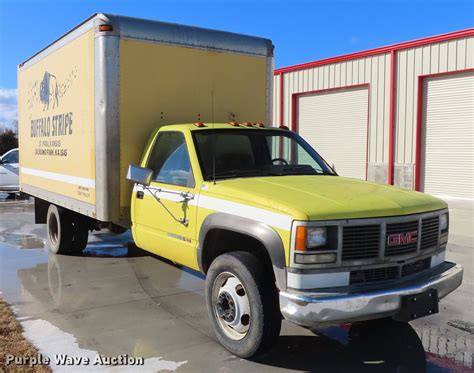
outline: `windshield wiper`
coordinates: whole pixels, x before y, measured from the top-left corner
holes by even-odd
[[[325,173],[321,172],[318,172],[315,170],[311,168],[311,169],[302,168],[298,167],[291,167],[289,168],[283,168],[281,171],[281,175],[322,175]]]
[[[239,170],[235,169],[229,170],[225,172],[216,174],[215,177],[216,180],[223,179],[245,177],[273,176],[303,175],[333,175],[325,172],[319,172],[315,170],[309,165],[286,165],[284,166],[272,166],[267,169],[263,170]],[[212,176],[208,176],[206,180],[212,180]]]
[[[271,170],[271,172],[275,175],[283,176],[288,175],[323,175],[326,173],[316,171],[314,168],[308,165],[284,165],[280,166],[273,166]]]
[[[215,175],[215,179],[225,179],[229,178],[248,177],[269,176],[274,176],[279,175],[272,172],[261,170],[229,170],[224,173],[220,173]],[[212,176],[211,175],[208,179],[212,180]]]

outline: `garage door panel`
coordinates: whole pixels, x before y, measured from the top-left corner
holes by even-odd
[[[329,164],[334,164],[338,173],[343,176],[366,179],[366,161],[368,106],[368,87],[359,87],[357,88],[326,91],[300,96],[297,103],[297,115],[298,131],[316,150]]]
[[[474,72],[469,72],[429,78],[425,79],[423,89],[424,107],[422,142],[421,181],[421,187],[423,191],[431,194],[450,197],[474,200],[474,140]]]

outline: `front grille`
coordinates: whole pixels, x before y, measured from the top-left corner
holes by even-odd
[[[431,258],[426,258],[426,259],[411,263],[403,266],[402,269],[401,275],[402,277],[410,275],[426,269],[430,268],[431,260]]]
[[[437,217],[427,218],[422,220],[421,244],[421,250],[428,249],[438,244],[439,220],[439,216],[435,216]]]
[[[366,225],[364,226],[347,226],[343,227],[343,235],[342,260],[352,260],[372,258],[377,258],[378,256],[380,244],[380,225]]]
[[[430,268],[431,258],[427,258],[422,260],[400,266],[395,266],[362,270],[351,271],[350,276],[350,284],[362,284],[372,282],[386,281],[411,275]]]
[[[390,256],[401,255],[416,252],[417,248],[417,242],[408,243],[395,246],[388,246],[388,236],[394,234],[406,234],[410,232],[418,232],[418,220],[415,221],[398,223],[387,224],[385,242],[386,246],[385,251],[385,256]]]
[[[420,244],[421,250],[425,250],[438,246],[439,215],[434,217],[426,218],[422,220],[421,231],[419,229],[419,220],[414,217],[417,220],[395,223],[387,223],[385,237],[383,237],[385,246],[385,258],[393,257],[408,254],[413,254],[417,252],[418,244]],[[381,232],[381,224],[373,224],[371,225],[349,226],[343,226],[342,261],[352,260],[369,259],[379,258]],[[389,245],[388,240],[389,236],[397,235],[400,234],[398,238],[400,243]],[[409,233],[416,237],[416,240],[410,239]]]

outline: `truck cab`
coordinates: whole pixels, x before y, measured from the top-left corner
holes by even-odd
[[[340,177],[304,139],[285,128],[267,128],[260,123],[201,123],[166,126],[154,131],[139,165],[130,165],[128,179],[134,182],[131,210],[133,236],[137,245],[143,249],[206,274],[206,300],[212,325],[220,342],[233,353],[248,358],[267,349],[279,334],[282,317],[304,327],[370,320],[389,317],[405,322],[438,312],[438,302],[462,283],[462,266],[444,261],[450,220],[447,207],[443,201],[425,194],[374,183]]]

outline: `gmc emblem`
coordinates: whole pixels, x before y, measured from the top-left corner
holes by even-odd
[[[387,236],[387,245],[390,246],[396,246],[405,245],[418,242],[417,241],[418,235],[418,231],[411,231],[413,232],[403,233],[391,234]]]

